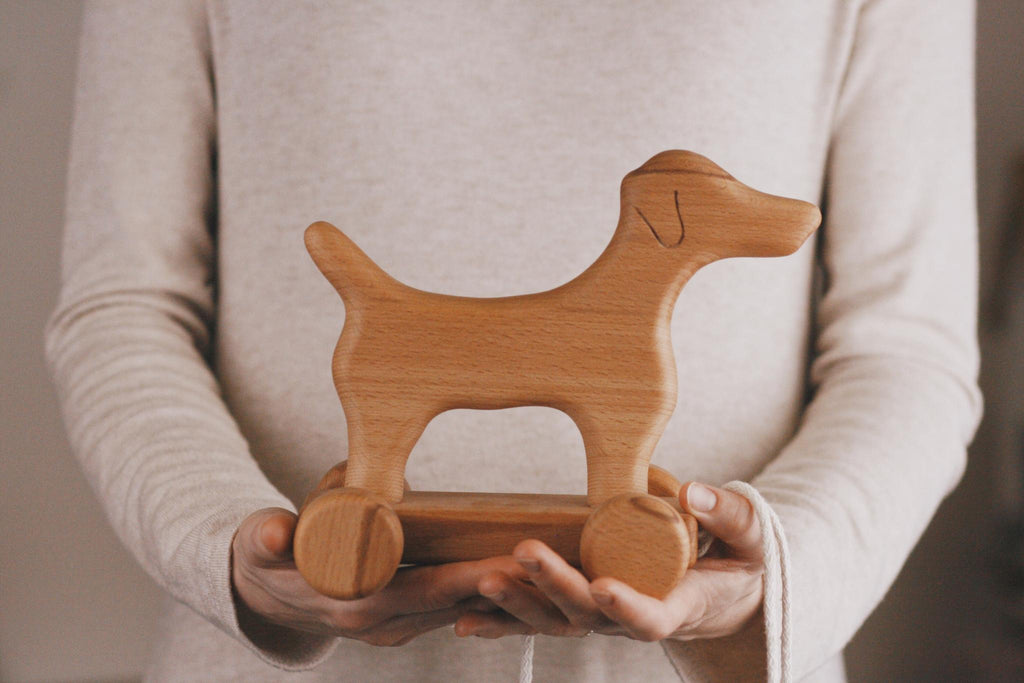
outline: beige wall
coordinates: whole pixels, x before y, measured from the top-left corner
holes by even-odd
[[[0,681],[129,679],[140,672],[155,631],[160,595],[116,541],[68,451],[42,358],[41,331],[58,287],[58,251],[79,3],[0,1],[0,6],[0,269],[0,388]],[[983,429],[965,483],[944,507],[888,598],[855,640],[848,657],[852,680],[996,680],[1000,663],[1021,662],[1021,653],[1003,641],[982,562],[995,464],[986,443],[992,427]],[[1018,0],[980,1],[979,85],[981,212],[986,256],[993,251],[989,230],[999,218],[1006,188],[1001,179],[1014,152],[1024,151],[1024,78],[1018,65],[1024,63],[1024,4]]]
[[[0,332],[3,347],[0,356],[0,611],[0,681],[118,680],[140,672],[155,629],[160,597],[153,583],[137,568],[115,538],[69,452],[42,356],[42,328],[55,300],[58,284],[58,252],[80,6],[77,2],[3,1],[0,5],[0,159]]]

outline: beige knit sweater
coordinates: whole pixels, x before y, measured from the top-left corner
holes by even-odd
[[[443,628],[396,650],[310,637],[255,646],[238,630],[229,583],[229,544],[238,522],[259,507],[293,506],[346,451],[346,429],[328,366],[345,311],[303,250],[302,230],[317,218],[338,224],[389,272],[412,286],[452,294],[491,296],[545,290],[575,276],[601,252],[614,229],[621,176],[663,148],[698,150],[756,189],[824,203],[826,222],[818,240],[789,258],[721,261],[697,273],[680,298],[672,328],[680,382],[679,405],[653,459],[682,479],[750,481],[778,516],[789,543],[792,665],[795,677],[842,680],[841,650],[886,591],[941,499],[957,482],[981,406],[976,384],[972,65],[973,9],[969,1],[872,0],[528,2],[253,3],[214,1],[94,4],[85,17],[70,170],[62,295],[47,332],[47,348],[74,448],[115,529],[142,565],[172,595],[150,673],[152,680],[514,680],[520,639],[462,640]],[[580,436],[566,415],[540,408],[443,414],[432,423],[410,459],[407,477],[416,489],[583,493],[586,471]],[[767,604],[765,621],[728,640],[643,644],[618,637],[537,640],[537,680],[756,680],[782,645],[778,604]],[[823,264],[823,300],[811,306],[815,260]]]

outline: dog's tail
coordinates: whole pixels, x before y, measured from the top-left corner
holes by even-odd
[[[317,221],[305,230],[305,244],[315,264],[340,295],[347,307],[359,307],[370,299],[388,298],[405,287],[385,272],[350,239],[329,222]]]

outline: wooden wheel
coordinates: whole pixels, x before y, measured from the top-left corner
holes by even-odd
[[[368,596],[382,589],[393,577],[401,559],[404,541],[400,520],[391,506],[381,498],[365,490],[352,488],[332,488],[324,491],[307,501],[299,518],[294,537],[294,557],[299,572],[315,590],[331,597],[348,600]]]
[[[653,496],[677,499],[682,485],[671,473],[664,469],[655,465],[650,465],[648,480],[648,493]],[[683,514],[682,518],[686,524],[690,537],[691,544],[688,567],[692,567],[697,562],[699,545],[698,532],[698,525],[696,519],[691,515]]]
[[[662,599],[677,584],[691,563],[693,540],[687,524],[678,510],[667,502],[652,495],[628,493],[613,497],[598,507],[589,517],[583,529],[580,542],[580,555],[583,572],[591,579],[608,576],[621,580],[640,592]]]
[[[666,470],[656,465],[650,465],[648,473],[648,494],[659,497],[677,497],[682,485],[673,475]]]

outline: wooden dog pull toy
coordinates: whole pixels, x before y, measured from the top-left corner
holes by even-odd
[[[318,591],[343,600],[374,594],[390,581],[399,564],[462,561],[510,553],[520,540],[538,537],[591,578],[611,575],[654,597],[666,596],[696,559],[696,524],[678,505],[679,482],[648,462],[676,404],[677,378],[670,336],[670,319],[681,288],[699,268],[722,257],[783,256],[796,251],[820,223],[820,211],[810,203],[761,193],[742,184],[705,157],[684,150],[660,153],[623,178],[619,221],[608,247],[588,269],[562,286],[542,293],[498,298],[470,298],[429,293],[406,286],[389,276],[349,239],[329,223],[316,222],[305,231],[305,242],[314,262],[344,300],[346,319],[333,359],[333,377],[348,423],[349,460],[331,470],[305,501],[295,532],[294,553],[299,572]],[[566,412],[582,432],[588,471],[587,496],[409,491],[404,482],[406,459],[426,426],[438,413],[457,408],[496,409],[530,405],[547,406]]]

